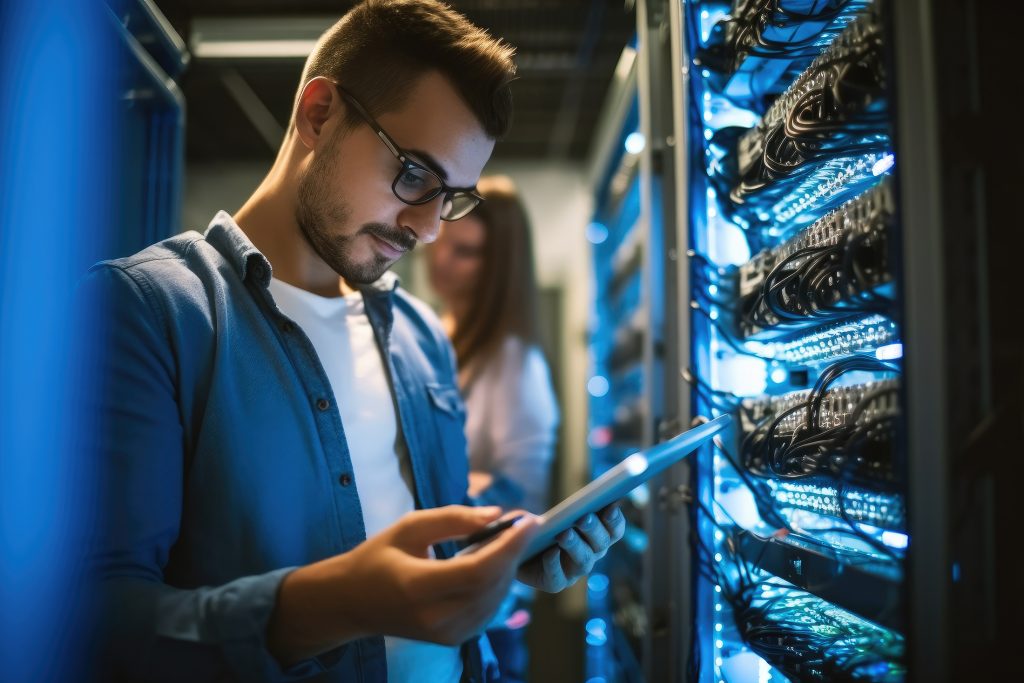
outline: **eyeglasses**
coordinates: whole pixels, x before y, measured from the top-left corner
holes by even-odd
[[[392,184],[392,191],[398,199],[409,205],[422,205],[432,200],[443,193],[443,198],[440,219],[447,221],[456,221],[469,213],[484,199],[472,188],[453,188],[448,186],[438,174],[413,160],[401,149],[357,100],[339,85],[335,84],[339,92],[343,97],[375,132],[379,138],[402,165]]]

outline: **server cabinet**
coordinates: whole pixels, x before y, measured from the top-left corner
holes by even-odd
[[[1019,597],[1010,583],[1015,568],[1000,540],[1008,537],[1010,477],[1006,458],[1021,451],[1021,346],[997,312],[1015,306],[994,268],[1008,268],[1021,249],[1020,231],[998,231],[1008,220],[1009,153],[998,155],[1000,93],[1015,77],[1011,61],[996,56],[1010,33],[991,4],[884,0],[652,0],[638,3],[637,124],[645,142],[636,164],[639,219],[617,224],[606,193],[598,193],[598,215],[609,237],[594,248],[598,301],[592,348],[600,397],[593,398],[591,443],[596,473],[634,448],[671,436],[703,417],[732,413],[736,427],[640,493],[642,513],[632,510],[633,529],[644,538],[629,562],[620,550],[591,590],[596,629],[634,644],[605,653],[614,664],[589,669],[604,680],[769,681],[939,681],[1014,674],[1012,659],[997,656]],[[642,315],[606,313],[637,271]],[[631,412],[622,387],[636,387],[643,409]],[[635,385],[620,371],[630,357],[640,368]],[[625,417],[638,417],[633,440],[623,444]],[[625,227],[638,226],[635,252]]]
[[[102,8],[107,15],[111,41],[117,46],[116,75],[119,106],[117,113],[120,131],[112,158],[103,162],[114,166],[113,177],[118,179],[110,223],[119,227],[110,233],[110,244],[98,245],[94,260],[128,255],[180,230],[184,163],[185,100],[177,81],[188,64],[189,54],[183,42],[151,0],[111,0]]]

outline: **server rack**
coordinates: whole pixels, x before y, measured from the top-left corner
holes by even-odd
[[[991,312],[1014,301],[988,268],[1020,252],[1020,236],[996,235],[1001,218],[988,212],[1008,205],[1003,165],[955,139],[966,123],[997,129],[999,84],[1015,73],[987,44],[1010,37],[995,8],[978,3],[870,0],[651,0],[637,3],[640,123],[647,141],[639,167],[647,284],[661,289],[659,321],[650,330],[646,367],[665,374],[642,385],[659,399],[649,406],[644,444],[673,435],[700,417],[732,412],[739,427],[651,485],[642,517],[648,547],[629,574],[643,589],[630,591],[646,628],[624,664],[587,669],[606,680],[764,681],[769,680],[950,680],[1014,670],[997,652],[1019,596],[995,600],[1015,568],[999,545],[1010,519],[1000,454],[1020,452],[1021,346]],[[592,402],[592,445],[622,399],[611,393]],[[613,252],[594,247],[599,302],[613,278]],[[616,325],[598,314],[593,346],[597,375]],[[613,631],[627,621],[590,591],[600,625]],[[955,637],[955,624],[968,624],[970,647],[952,648]],[[595,465],[628,453],[594,447]],[[612,592],[622,579],[610,568]]]
[[[119,97],[118,123],[120,130],[117,148],[108,160],[119,183],[110,223],[120,227],[108,236],[110,243],[98,246],[91,261],[131,254],[180,230],[184,173],[185,100],[178,83],[191,57],[182,39],[151,0],[109,0],[102,8],[107,17],[113,43],[117,52],[116,87]]]

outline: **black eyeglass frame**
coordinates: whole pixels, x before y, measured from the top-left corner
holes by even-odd
[[[474,188],[455,188],[448,186],[436,172],[415,161],[387,134],[376,120],[362,105],[358,100],[336,82],[334,85],[342,96],[374,131],[377,136],[402,165],[391,185],[395,196],[405,204],[414,206],[428,203],[443,193],[445,197],[442,204],[449,201],[454,207],[454,198],[458,196],[475,198],[475,202],[461,214],[453,218],[446,218],[443,214],[440,219],[451,222],[461,219],[470,213],[485,200]],[[437,189],[430,191],[418,200],[410,200],[402,197],[396,189],[402,177],[411,167],[427,173],[436,178],[439,185]]]

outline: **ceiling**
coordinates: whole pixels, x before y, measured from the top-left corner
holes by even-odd
[[[512,85],[515,107],[512,127],[507,137],[496,146],[495,160],[581,160],[587,157],[606,93],[622,51],[635,32],[632,0],[454,0],[449,3],[472,21],[517,47],[518,78]],[[200,53],[194,55],[180,81],[187,103],[187,160],[191,163],[215,161],[272,160],[288,117],[303,65],[302,57],[254,58],[210,58]],[[199,35],[207,36],[218,27],[239,33],[254,31],[263,38],[279,29],[284,37],[298,25],[310,35],[309,27],[325,27],[355,3],[351,1],[299,0],[154,0],[188,45],[194,48]]]

